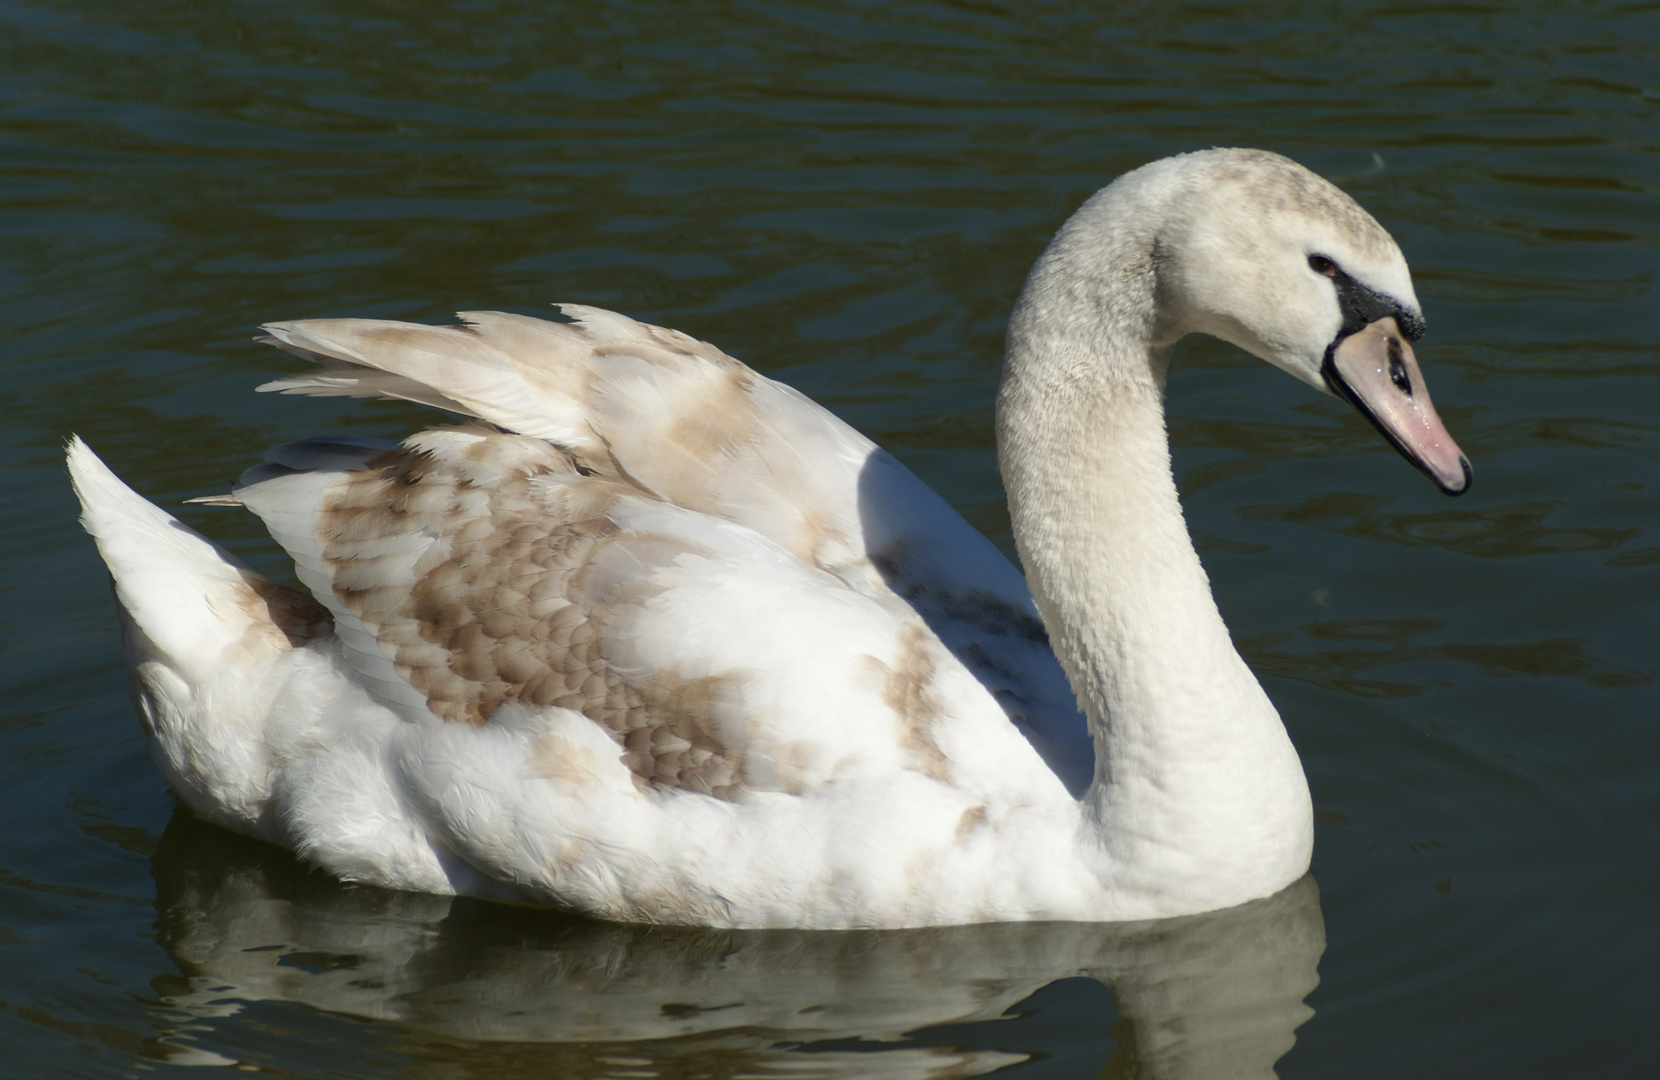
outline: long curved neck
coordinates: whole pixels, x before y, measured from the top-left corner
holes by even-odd
[[[1000,456],[1016,542],[1053,646],[1090,721],[1097,769],[1083,806],[1118,888],[1135,888],[1139,876],[1150,890],[1221,888],[1218,906],[1254,896],[1249,880],[1267,868],[1276,888],[1291,863],[1307,861],[1311,827],[1306,781],[1277,714],[1233,646],[1187,532],[1170,465],[1163,407],[1165,361],[1181,328],[1168,326],[1159,302],[1155,232],[1137,224],[1156,217],[1151,208],[1110,188],[1085,205],[1056,238],[1032,272],[1011,321],[997,420]],[[1172,880],[1171,857],[1196,880]]]

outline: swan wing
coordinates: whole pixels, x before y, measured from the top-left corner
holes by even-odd
[[[559,322],[500,312],[464,312],[459,325],[434,326],[377,320],[312,320],[268,325],[266,341],[321,364],[322,370],[269,383],[263,388],[288,393],[399,398],[445,409],[553,445],[582,473],[618,477],[649,499],[747,527],[789,554],[866,597],[901,597],[991,694],[1074,792],[1089,783],[1092,755],[1084,721],[1051,649],[1024,579],[1000,552],[897,460],[813,401],[692,337],[596,308],[562,304]]]
[[[746,526],[661,501],[616,475],[584,474],[569,452],[544,441],[471,427],[429,430],[389,450],[355,441],[291,443],[247,475],[236,493],[292,555],[302,582],[329,608],[346,662],[371,695],[409,721],[479,727],[516,717],[579,714],[611,739],[612,754],[586,754],[614,785],[684,790],[736,802],[756,792],[812,793],[839,778],[908,772],[969,789],[1001,786],[1025,770],[1008,759],[1026,752],[991,698],[908,606],[893,597],[867,597]],[[572,772],[569,756],[547,767]]]

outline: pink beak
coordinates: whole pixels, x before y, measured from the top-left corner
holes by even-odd
[[[1342,340],[1329,353],[1321,371],[1333,392],[1355,405],[1409,461],[1430,477],[1445,494],[1457,496],[1467,490],[1471,480],[1471,467],[1435,412],[1414,353],[1391,315],[1373,322]]]

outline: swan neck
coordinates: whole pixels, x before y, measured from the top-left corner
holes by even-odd
[[[1032,272],[1011,323],[997,418],[999,450],[1016,543],[1053,646],[1088,718],[1095,745],[1095,778],[1083,802],[1115,874],[1157,865],[1150,851],[1176,851],[1197,876],[1226,882],[1228,904],[1251,882],[1305,867],[1312,833],[1306,781],[1277,714],[1233,646],[1186,528],[1171,468],[1163,401],[1167,358],[1174,340],[1158,304],[1156,232],[1137,227],[1147,214],[1103,215],[1105,191],[1063,228]],[[1161,866],[1150,888],[1204,888]]]
[[[1118,759],[1156,747],[1160,761],[1244,712],[1279,721],[1233,645],[1186,527],[1171,467],[1163,404],[1166,351],[1144,342],[1120,342],[1091,351],[1092,378],[1028,395],[1008,383],[1000,405],[1000,430],[1015,538],[1053,645],[1090,721],[1097,752],[1096,795],[1118,777]],[[1058,342],[1047,342],[1046,359],[1062,354]]]

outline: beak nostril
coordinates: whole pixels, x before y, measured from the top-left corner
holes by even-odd
[[[1389,337],[1387,343],[1387,354],[1390,379],[1401,392],[1410,397],[1413,392],[1409,374],[1404,359],[1400,342],[1395,337]]]

